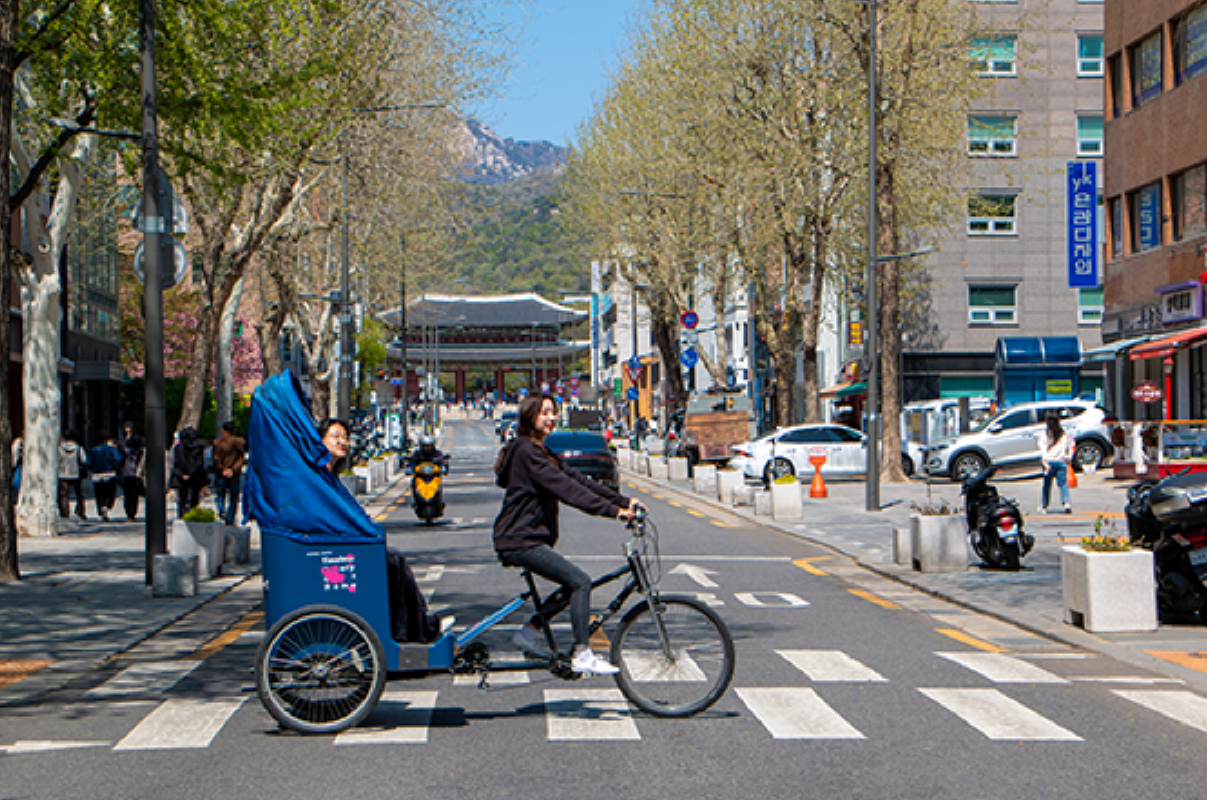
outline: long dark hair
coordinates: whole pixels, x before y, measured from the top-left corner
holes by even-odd
[[[1064,434],[1064,430],[1056,413],[1050,412],[1046,417],[1047,432],[1050,439],[1053,444],[1061,440]]]
[[[540,441],[536,434],[537,428],[537,421],[546,400],[553,403],[556,410],[557,402],[553,395],[546,393],[534,394],[525,399],[521,404],[518,412],[517,437],[523,436],[538,442]]]

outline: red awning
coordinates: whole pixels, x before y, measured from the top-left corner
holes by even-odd
[[[1142,344],[1133,348],[1130,352],[1130,360],[1136,360],[1169,356],[1174,354],[1178,349],[1202,339],[1207,338],[1207,327],[1180,332],[1164,338]]]

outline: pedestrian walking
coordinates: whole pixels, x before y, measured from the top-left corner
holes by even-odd
[[[136,434],[131,423],[127,423],[123,438],[118,447],[122,457],[122,464],[118,474],[122,489],[124,510],[128,521],[133,521],[137,517],[141,497],[145,495],[144,471],[145,467],[145,441]]]
[[[1049,505],[1051,484],[1054,479],[1060,490],[1064,513],[1071,513],[1071,508],[1068,483],[1068,471],[1074,450],[1073,439],[1063,430],[1058,416],[1054,413],[1049,413],[1046,418],[1046,429],[1039,439],[1044,474],[1039,512],[1046,513]]]
[[[118,472],[122,463],[121,454],[116,445],[116,441],[107,430],[101,430],[96,437],[97,445],[88,453],[88,463],[93,483],[95,504],[98,516],[103,521],[109,521],[108,515],[114,504],[119,486]]]
[[[177,491],[177,509],[178,517],[182,517],[190,510],[199,505],[202,491],[209,483],[205,468],[204,446],[198,441],[197,432],[191,427],[187,427],[179,432],[179,441],[173,449],[170,487]]]
[[[222,435],[213,443],[214,495],[218,515],[229,525],[234,525],[241,496],[242,472],[246,461],[247,443],[245,439],[236,435],[233,423],[227,420],[222,427]]]
[[[75,493],[75,516],[81,520],[86,519],[86,513],[83,486],[84,479],[87,475],[87,457],[85,451],[78,443],[78,434],[73,430],[61,436],[59,450],[58,483],[58,500],[60,517],[65,519],[70,517],[70,494]]]

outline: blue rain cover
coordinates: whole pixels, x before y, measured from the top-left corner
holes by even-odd
[[[297,378],[289,371],[268,379],[255,393],[252,403],[249,431],[249,466],[245,483],[245,515],[258,523],[263,531],[311,541],[316,537],[338,539],[367,538],[384,540],[384,529],[368,517],[357,500],[326,466],[333,458],[321,439]]]

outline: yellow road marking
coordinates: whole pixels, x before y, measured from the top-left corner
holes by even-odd
[[[1008,651],[1006,649],[975,638],[955,629],[936,629],[936,631],[953,639],[984,651],[994,653],[1003,653]]]
[[[693,509],[687,509],[687,513],[694,516],[703,518],[705,515],[702,513]]]
[[[384,512],[373,518],[378,522],[382,522],[386,520],[388,516],[388,513]]]
[[[708,520],[712,525],[720,527],[727,528],[731,529],[740,527],[742,526],[733,525],[713,519]]]
[[[651,496],[661,500],[666,498],[665,497],[665,496],[656,492],[650,492]]]
[[[667,500],[668,504],[675,507],[683,507],[681,503],[674,500]]]
[[[32,675],[54,663],[48,660],[21,660],[0,660],[0,688],[6,687]]]
[[[881,598],[870,592],[859,589],[848,589],[849,593],[873,603],[883,608],[891,610],[900,609],[900,605],[891,601]]]
[[[185,658],[185,660],[192,660],[203,661],[219,652],[261,621],[264,613],[260,611],[251,611],[226,631]]]
[[[1146,650],[1145,653],[1172,663],[1201,672],[1207,672],[1207,652],[1197,651],[1162,651]]]
[[[791,563],[811,574],[822,576],[829,574],[813,565],[811,562],[828,560],[832,557],[827,556],[795,560]]]

